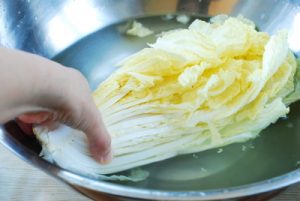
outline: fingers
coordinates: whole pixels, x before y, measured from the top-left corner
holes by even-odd
[[[48,112],[33,112],[35,113],[31,113],[20,115],[18,118],[18,119],[25,123],[30,124],[37,123],[35,124],[40,124],[44,122],[50,118],[50,113]]]
[[[91,102],[85,106],[88,106],[85,110],[83,114],[84,119],[79,126],[81,130],[83,130],[86,135],[88,139],[90,151],[94,159],[95,159],[100,162],[100,163],[105,164],[109,163],[112,159],[111,144],[111,139],[109,134],[105,127],[99,112],[93,101],[91,99]]]
[[[71,85],[66,93],[68,98],[65,106],[66,110],[64,115],[59,115],[61,118],[61,122],[66,123],[70,126],[77,129],[82,130],[86,134],[89,144],[89,148],[93,158],[103,164],[107,164],[112,160],[111,145],[111,140],[110,136],[107,131],[100,115],[99,111],[94,102],[88,84],[86,80],[81,73],[77,71],[71,70],[72,78],[70,75],[71,80],[67,83],[71,84]]]
[[[80,130],[86,134],[89,144],[89,148],[92,155],[96,160],[103,164],[109,163],[112,157],[111,150],[111,140],[102,120],[99,112],[92,98],[88,83],[82,74],[78,70],[67,68],[59,68],[52,76],[52,80],[47,83],[47,87],[37,93],[37,100],[34,100],[36,104],[48,111],[34,112],[28,112],[25,114],[19,116],[18,119],[27,124],[37,124],[45,126],[51,131],[56,126],[55,122],[59,122]],[[61,77],[59,81],[54,81],[57,77]]]
[[[91,97],[91,93],[86,80],[81,73],[74,69],[66,68],[57,63],[41,57],[22,52],[8,51],[1,50],[1,55],[10,59],[4,59],[3,66],[8,66],[10,70],[4,70],[0,73],[3,79],[3,83],[11,83],[3,85],[5,90],[0,90],[0,96],[5,98],[0,103],[0,122],[4,122],[19,115],[18,119],[21,121],[20,126],[26,133],[32,133],[31,125],[35,124],[51,126],[55,122],[66,123],[74,128],[80,129],[85,132],[90,143],[90,149],[94,158],[102,163],[106,163],[111,159],[110,148],[110,138],[104,126],[99,113]],[[9,82],[17,77],[18,82]],[[21,93],[14,93],[22,87]]]
[[[33,124],[37,124],[41,125],[45,127],[49,130],[53,130],[57,128],[59,124],[54,118],[55,115],[53,113],[49,112],[31,112],[33,113],[29,113],[21,115],[18,117],[17,117],[16,121],[18,125],[26,134],[30,135],[34,134],[33,131],[32,127]]]
[[[111,144],[111,140],[109,135],[102,122],[101,120],[98,124],[93,127],[89,128],[86,132],[87,137],[89,142],[90,151],[93,157],[98,161],[103,164],[105,164],[109,163],[112,159]]]
[[[30,113],[21,115],[18,117],[17,117],[16,121],[18,125],[22,130],[25,134],[31,135],[35,134],[33,133],[32,124],[41,124],[45,122],[46,122],[49,117],[49,113],[47,112],[33,112],[35,113]]]
[[[17,117],[16,122],[23,132],[28,135],[33,135],[32,124],[25,123],[20,120],[19,120]]]

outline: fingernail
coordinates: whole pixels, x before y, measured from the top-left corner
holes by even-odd
[[[100,163],[103,164],[107,164],[111,162],[113,157],[112,154],[111,150],[110,152],[109,150],[108,152],[100,157]]]

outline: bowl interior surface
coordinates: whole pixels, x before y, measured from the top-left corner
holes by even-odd
[[[291,106],[291,111],[287,119],[281,119],[275,124],[265,129],[257,139],[244,143],[240,143],[231,145],[218,149],[209,150],[204,152],[179,156],[175,158],[143,166],[142,169],[150,172],[150,176],[146,180],[139,182],[119,182],[119,184],[140,188],[177,191],[181,190],[191,191],[233,187],[260,181],[281,175],[296,169],[300,166],[300,136],[298,132],[300,128],[300,117],[297,111],[300,109],[300,104],[295,104]],[[55,60],[67,66],[75,67],[83,73],[87,78],[93,90],[108,76],[117,68],[116,64],[124,58],[146,47],[148,43],[154,42],[157,34],[171,29],[187,27],[189,25],[180,23],[176,21],[176,16],[170,20],[165,20],[166,15],[144,17],[134,19],[155,31],[155,34],[144,38],[140,38],[135,36],[129,36],[124,33],[130,25],[133,19],[126,20],[119,23],[108,26],[82,39],[55,57]],[[194,18],[209,19],[195,16],[191,16],[191,22]]]

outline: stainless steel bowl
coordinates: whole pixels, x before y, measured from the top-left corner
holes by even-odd
[[[136,19],[152,29],[157,33],[174,28],[187,26],[176,21],[176,15],[185,14],[195,18],[207,19],[211,16],[219,14],[242,15],[254,21],[259,29],[271,33],[275,32],[280,29],[287,29],[289,33],[289,45],[296,55],[300,55],[300,0],[264,0],[259,1],[243,0],[104,0],[55,0],[49,1],[27,0],[17,0],[13,1],[0,1],[0,41],[3,46],[20,49],[42,55],[78,69],[87,77],[93,89],[114,70],[116,62],[132,53],[137,51],[146,46],[146,43],[155,40],[155,35],[144,38],[130,37],[122,34],[132,20]],[[177,200],[204,200],[233,198],[270,191],[290,185],[300,181],[300,172],[298,168],[300,161],[300,123],[299,104],[293,104],[288,119],[282,119],[261,133],[261,137],[243,144],[236,144],[223,148],[223,152],[219,154],[216,150],[182,156],[142,167],[150,172],[150,177],[144,181],[135,183],[131,182],[110,182],[100,181],[67,171],[47,162],[38,156],[40,148],[36,141],[24,135],[13,122],[0,126],[0,142],[19,157],[32,165],[69,184],[104,193],[125,197],[150,199]],[[165,20],[165,14],[174,14],[174,20]]]

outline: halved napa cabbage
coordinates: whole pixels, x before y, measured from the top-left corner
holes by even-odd
[[[53,131],[48,131],[43,128],[35,128],[36,135],[43,145],[42,156],[64,168],[84,174],[97,175],[114,173],[147,164],[163,160],[182,154],[193,153],[255,138],[262,129],[275,122],[281,117],[285,117],[289,110],[288,105],[299,98],[298,76],[295,76],[297,63],[294,56],[288,48],[286,32],[281,31],[272,36],[256,30],[254,24],[247,19],[228,17],[210,23],[196,19],[187,29],[169,31],[162,34],[155,43],[124,60],[120,65],[119,69],[100,85],[93,95],[97,105],[102,114],[105,123],[112,138],[113,162],[107,165],[100,165],[91,158],[88,152],[86,138],[83,133],[63,125]]]

